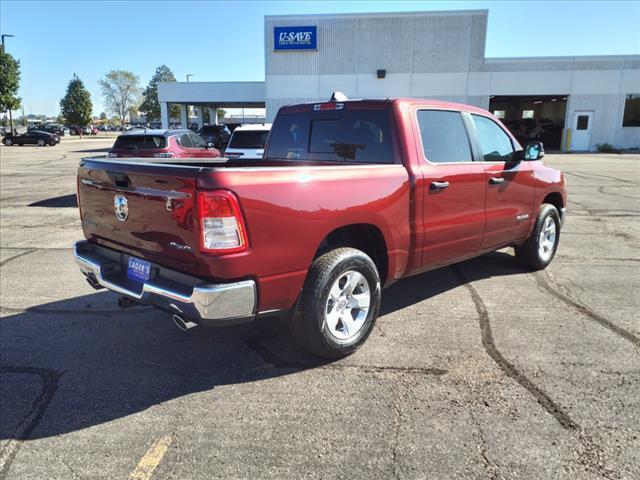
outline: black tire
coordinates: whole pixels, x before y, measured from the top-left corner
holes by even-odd
[[[305,349],[315,355],[330,359],[338,359],[349,355],[359,348],[367,339],[378,317],[381,297],[380,279],[376,266],[369,256],[359,250],[351,248],[338,248],[321,256],[314,261],[308,273],[297,309],[290,319],[290,328],[293,336]],[[342,340],[334,336],[330,331],[325,318],[330,289],[343,273],[354,270],[364,276],[369,286],[370,300],[369,309],[364,322],[353,338]]]
[[[46,145],[46,141],[42,139],[38,139],[37,141],[37,145],[41,147],[47,146]]]
[[[13,143],[12,139],[4,139],[3,142],[6,146],[12,146],[13,144]]]
[[[554,258],[560,238],[561,222],[559,213],[555,206],[550,204],[542,204],[532,232],[526,242],[519,246],[515,247],[515,253],[518,263],[527,268],[533,270],[541,270],[546,268]],[[545,259],[541,254],[541,232],[549,217],[555,224],[555,240],[549,256]]]

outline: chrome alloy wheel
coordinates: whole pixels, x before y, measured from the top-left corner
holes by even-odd
[[[325,321],[330,333],[336,338],[343,341],[352,339],[362,328],[368,315],[370,306],[370,287],[366,278],[357,271],[350,270],[343,273],[336,279],[329,292],[325,310]]]
[[[545,262],[549,261],[553,254],[555,246],[557,234],[557,230],[556,223],[550,215],[546,219],[540,232],[538,252],[540,259]]]

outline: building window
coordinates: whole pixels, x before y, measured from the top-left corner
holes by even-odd
[[[504,110],[494,110],[493,113],[496,117],[500,119],[504,119],[506,115],[506,111]]]
[[[640,94],[630,94],[626,96],[624,111],[623,122],[623,127],[636,127],[640,126]]]
[[[589,119],[589,115],[579,115],[577,118],[576,126],[576,130],[588,130]]]
[[[521,118],[524,119],[533,119],[534,117],[534,110],[524,110],[523,109]]]

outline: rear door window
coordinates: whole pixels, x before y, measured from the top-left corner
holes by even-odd
[[[132,150],[155,149],[166,148],[166,138],[163,136],[139,135],[122,135],[117,138],[113,148],[115,149]]]
[[[457,163],[473,161],[469,138],[460,113],[456,111],[434,110],[418,110],[417,117],[425,159],[432,163]]]
[[[180,145],[184,148],[195,148],[191,138],[190,134],[186,133],[184,134],[183,134],[179,137],[179,141]]]
[[[191,140],[194,149],[195,148],[206,148],[206,143],[203,138],[199,135],[195,133],[192,133],[188,134]]]

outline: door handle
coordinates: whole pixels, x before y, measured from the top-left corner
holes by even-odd
[[[489,180],[489,184],[493,184],[492,185],[504,183],[505,179],[501,177],[491,177]]]
[[[441,190],[446,188],[449,186],[449,182],[445,181],[434,181],[430,183],[430,190]]]

